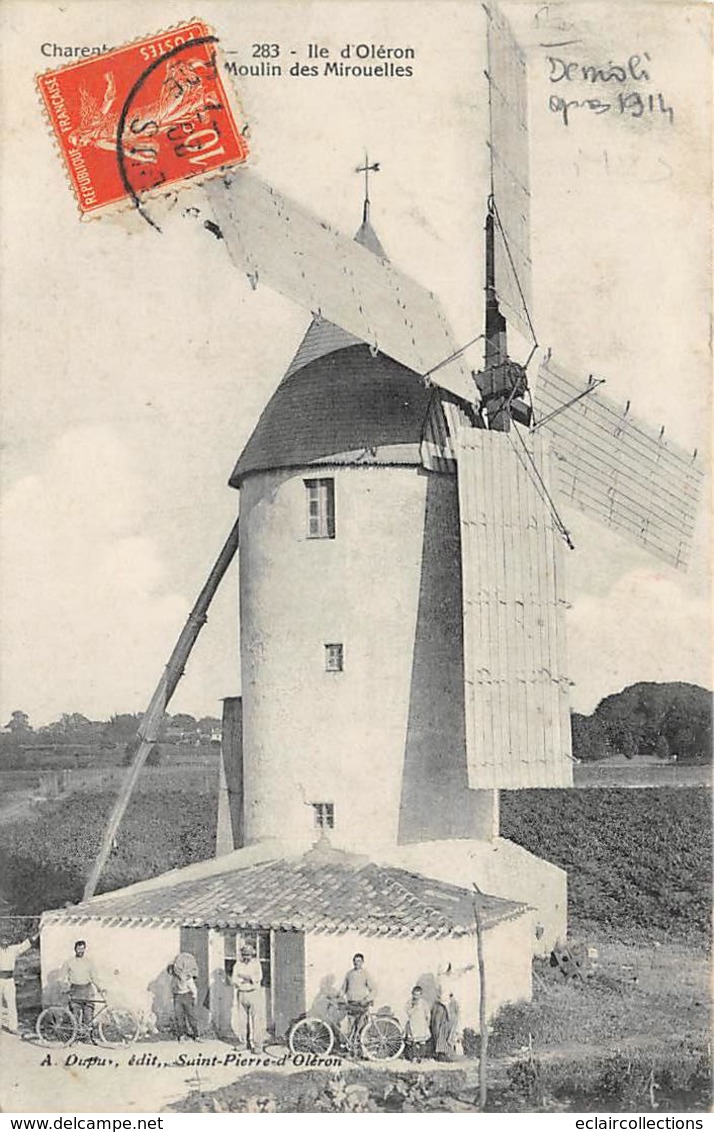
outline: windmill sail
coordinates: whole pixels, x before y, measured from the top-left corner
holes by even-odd
[[[495,288],[501,310],[509,323],[530,339],[532,330],[528,313],[531,303],[529,151],[526,61],[506,19],[494,3],[486,7],[487,17],[491,180],[498,229],[495,242]]]
[[[261,282],[378,351],[418,373],[425,374],[459,350],[437,298],[355,240],[336,232],[313,214],[288,199],[246,169],[204,185],[231,258],[255,283]],[[468,367],[460,356],[438,369],[438,384],[472,400],[478,395]]]
[[[567,403],[582,394],[587,386],[550,361],[541,366],[534,404],[537,415],[550,435],[555,456],[556,483],[561,497],[616,530],[622,532],[671,565],[687,568],[704,474],[696,459],[601,394],[594,391],[571,405]]]
[[[509,433],[463,428],[458,433],[458,481],[461,530],[467,758],[469,786],[476,789],[562,787],[572,785],[571,743],[562,584],[562,545],[553,514],[538,477],[546,475],[549,461],[545,437],[536,435],[526,441]]]

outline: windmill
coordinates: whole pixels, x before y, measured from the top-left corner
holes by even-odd
[[[209,226],[253,285],[273,288],[313,314],[311,326],[236,467],[231,483],[241,490],[241,643],[244,693],[239,764],[233,767],[233,844],[250,844],[289,828],[308,838],[317,826],[348,847],[489,837],[497,825],[497,790],[572,784],[562,560],[568,535],[558,514],[557,493],[677,566],[686,566],[702,472],[694,459],[601,396],[596,382],[576,379],[546,358],[532,397],[528,375],[538,347],[530,312],[528,148],[524,59],[501,13],[488,9],[491,187],[487,206],[484,362],[475,376],[465,358],[467,346],[454,340],[437,299],[392,267],[371,225],[368,192],[357,238],[349,241],[245,169],[205,186],[215,220]],[[132,788],[223,572],[239,545],[236,525],[178,643],[140,729],[142,743],[114,811],[84,896],[92,895]],[[533,339],[529,355],[516,362],[508,353],[508,327]]]

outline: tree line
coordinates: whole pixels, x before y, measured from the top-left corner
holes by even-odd
[[[10,750],[56,746],[90,747],[109,750],[132,744],[143,715],[136,713],[121,713],[112,715],[108,721],[91,720],[80,713],[63,713],[59,719],[41,727],[34,728],[27,713],[15,709],[0,734],[1,747]],[[160,737],[162,742],[195,745],[215,741],[220,734],[221,721],[217,717],[207,716],[197,718],[185,712],[171,716],[167,715],[163,722]]]
[[[603,760],[620,754],[629,759],[646,756],[687,764],[702,764],[712,760],[712,693],[696,684],[676,683],[639,683],[626,687],[622,692],[603,698],[590,716],[573,713],[571,719],[574,757],[584,761]]]
[[[629,759],[644,755],[684,763],[706,763],[712,759],[712,693],[703,687],[686,683],[643,683],[634,684],[601,700],[591,715],[571,713],[573,756],[583,761],[594,761],[622,755]],[[16,710],[0,733],[0,750],[17,751],[26,748],[72,746],[111,750],[119,747],[129,750],[135,741],[141,714],[116,713],[107,721],[93,721],[78,713],[63,713],[58,721],[34,729],[26,712]],[[190,745],[197,745],[219,741],[221,723],[217,717],[207,716],[197,718],[185,712],[165,717],[159,742]]]

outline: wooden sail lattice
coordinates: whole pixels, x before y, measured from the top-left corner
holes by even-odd
[[[543,430],[549,433],[556,459],[554,482],[560,497],[636,542],[669,564],[685,569],[689,561],[704,477],[703,470],[696,458],[599,392],[591,392],[570,405],[588,386],[549,361],[541,366],[534,403],[537,419],[543,419]]]

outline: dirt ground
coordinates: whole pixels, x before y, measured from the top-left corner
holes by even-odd
[[[137,1043],[127,1050],[106,1050],[90,1044],[78,1044],[70,1048],[50,1049],[3,1031],[0,1037],[0,1060],[3,1066],[0,1081],[0,1109],[4,1112],[158,1112],[197,1091],[209,1091],[232,1083],[256,1069],[257,1065],[240,1065],[226,1058],[244,1057],[223,1041],[209,1040],[199,1043],[178,1043],[172,1040]],[[275,1064],[270,1067],[271,1074],[294,1072],[294,1068]],[[198,1059],[201,1065],[189,1064]]]

